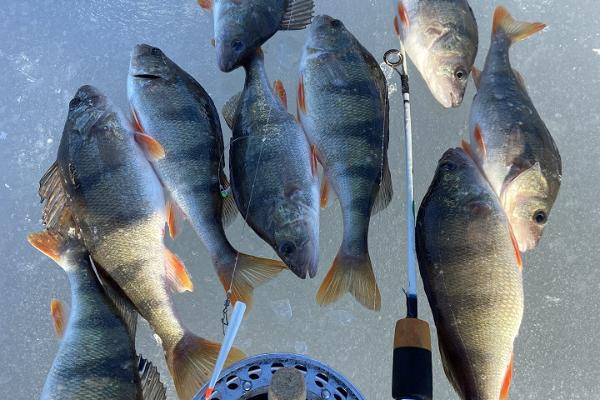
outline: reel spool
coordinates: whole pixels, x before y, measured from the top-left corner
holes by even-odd
[[[307,400],[364,400],[364,398],[351,382],[338,372],[326,365],[303,355],[288,353],[269,353],[250,357],[230,366],[222,373],[215,386],[210,400],[268,400],[268,390],[273,376],[280,368],[294,368],[303,374],[306,385]],[[193,400],[204,400],[208,385],[205,385],[196,395]]]

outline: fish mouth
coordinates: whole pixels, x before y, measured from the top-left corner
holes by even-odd
[[[75,95],[69,103],[69,110],[76,112],[80,111],[84,113],[94,111],[94,114],[104,113],[107,109],[109,103],[108,99],[100,90],[93,86],[89,85],[84,85],[78,89]]]
[[[160,76],[155,75],[151,74],[139,73],[141,74],[132,74],[132,75],[134,78],[150,80],[160,79]]]
[[[455,108],[461,105],[463,99],[462,96],[458,96],[452,92],[450,94],[450,106],[451,108]]]
[[[166,64],[164,58],[164,53],[158,48],[145,44],[137,44],[134,48],[131,54],[129,74],[133,77],[141,79],[161,79],[160,72],[165,70]]]

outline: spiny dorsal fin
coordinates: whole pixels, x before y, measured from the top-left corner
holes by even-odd
[[[71,222],[66,220],[71,220],[70,211],[68,201],[68,197],[63,184],[63,177],[57,161],[55,161],[49,168],[40,181],[40,184],[38,192],[41,199],[44,204],[42,214],[42,221],[46,228],[61,233],[66,233],[65,230],[73,226]],[[71,179],[76,185],[76,172],[73,166]]]
[[[229,99],[224,105],[222,109],[222,113],[225,120],[230,129],[233,129],[235,120],[235,117],[239,103],[242,93],[240,92]]]
[[[280,24],[280,30],[300,30],[305,28],[311,23],[314,12],[314,0],[288,0],[287,8]]]
[[[525,92],[527,91],[525,81],[523,76],[519,71],[514,68],[512,68],[513,74],[514,74],[517,81],[521,87]]]
[[[117,315],[121,318],[127,329],[132,342],[135,343],[136,332],[137,328],[137,319],[138,313],[134,306],[122,290],[102,268],[98,268],[90,256],[90,260],[97,278],[103,288],[105,294],[114,306]]]
[[[220,193],[222,200],[222,207],[221,216],[223,225],[226,227],[232,224],[235,220],[237,216],[238,212],[237,206],[231,190],[230,184],[228,179],[226,175],[221,168],[219,181],[221,189],[220,188]]]
[[[142,400],[166,400],[166,389],[160,379],[160,375],[156,367],[149,361],[138,355],[138,373],[140,378],[142,393]]]
[[[386,158],[383,168],[383,174],[382,179],[380,183],[379,190],[371,211],[371,216],[376,214],[387,207],[390,203],[392,199],[393,195],[393,189],[392,184],[391,173],[389,167],[388,161]]]

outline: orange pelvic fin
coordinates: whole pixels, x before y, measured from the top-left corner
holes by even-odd
[[[62,339],[64,335],[65,325],[65,317],[64,310],[62,304],[59,300],[55,298],[51,300],[50,307],[50,312],[53,324],[54,329],[58,338]]]

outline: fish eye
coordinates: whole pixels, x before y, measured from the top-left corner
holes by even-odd
[[[446,171],[452,171],[456,170],[457,167],[456,164],[450,161],[445,161],[440,164],[440,168]]]
[[[466,79],[467,75],[467,71],[463,68],[460,68],[455,71],[455,77],[460,80],[462,80]]]
[[[243,50],[244,48],[244,44],[239,40],[236,39],[231,42],[231,47],[234,51],[239,52]]]
[[[533,218],[536,223],[541,225],[546,223],[547,221],[547,214],[546,212],[542,210],[539,210],[534,213]]]
[[[157,48],[152,48],[151,53],[151,55],[155,56],[159,56],[160,54],[160,50]]]
[[[294,244],[288,241],[284,241],[279,247],[280,253],[287,256],[294,252],[296,248]]]
[[[331,24],[332,27],[336,28],[341,27],[342,24],[340,20],[336,19],[332,20],[330,24]]]

